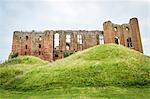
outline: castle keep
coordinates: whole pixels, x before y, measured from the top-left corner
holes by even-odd
[[[123,45],[132,49],[134,49],[142,53],[143,52],[141,40],[139,27],[137,18],[131,18],[128,24],[121,24],[123,25],[113,24],[111,21],[107,21],[103,23],[103,31],[95,30],[90,31],[84,30],[61,30],[55,31],[51,30],[47,30],[43,32],[37,32],[35,31],[29,32],[15,31],[13,35],[13,39],[12,50],[13,53],[18,53],[18,55],[30,55],[39,57],[44,60],[51,61],[63,58],[77,51],[80,51],[100,44],[115,43],[121,45]]]

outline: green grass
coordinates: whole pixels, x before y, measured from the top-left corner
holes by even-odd
[[[65,88],[55,89],[43,91],[34,91],[36,90],[23,92],[21,91],[14,91],[4,90],[0,90],[0,94],[1,98],[6,99],[51,99],[49,98],[56,99],[89,99],[149,99],[150,95],[150,88],[143,88],[121,87],[108,86],[104,87],[79,87]]]
[[[136,51],[129,49],[125,47],[112,44],[108,45],[104,45],[96,46],[80,52],[78,52],[64,59],[49,63],[38,58],[29,56],[14,58],[16,59],[9,60],[0,65],[0,86],[1,90],[0,91],[2,98],[15,98],[19,97],[26,98],[35,98],[39,97],[44,98],[48,97],[53,98],[71,98],[69,97],[78,98],[86,97],[91,98],[91,97],[96,98],[100,97],[105,99],[112,98],[129,99],[127,98],[136,99],[142,99],[150,97],[148,93],[150,92],[150,57],[142,54]]]

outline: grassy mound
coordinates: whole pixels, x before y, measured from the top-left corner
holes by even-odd
[[[6,61],[2,64],[0,64],[0,86],[2,86],[9,82],[10,82],[17,79],[18,77],[23,75],[30,70],[33,70],[31,69],[37,67],[48,64],[48,62],[42,60],[36,57],[30,56],[21,56],[16,58],[10,59]]]
[[[13,58],[6,61],[1,65],[9,65],[22,64],[36,64],[41,63],[41,64],[46,62],[44,61],[39,58],[32,56],[18,56],[20,57]]]
[[[20,76],[19,77],[15,75],[11,79],[7,79],[2,75],[10,75],[6,72],[2,73],[2,68],[7,68],[10,66],[4,67],[6,66],[1,66],[0,72],[2,76],[0,79],[2,79],[6,82],[2,82],[1,87],[6,88],[4,89],[25,90],[45,90],[54,88],[73,87],[90,87],[111,86],[140,86],[149,85],[150,81],[150,57],[144,55],[136,51],[129,49],[125,47],[112,44],[108,44],[110,45],[102,45],[93,47],[88,49],[84,51],[78,52],[65,59],[59,60],[49,64],[47,63],[43,64],[43,62],[41,65],[41,61],[35,62],[33,62],[35,66],[31,69],[27,69],[25,73],[16,72],[14,73],[22,75]],[[14,63],[11,69],[17,70],[17,68],[14,68],[15,66],[20,68],[21,67]],[[26,62],[28,63],[23,67],[29,67],[30,63]],[[6,64],[8,65],[9,64],[5,63],[2,65]],[[20,69],[23,70],[25,69]]]

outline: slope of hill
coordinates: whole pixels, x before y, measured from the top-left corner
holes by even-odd
[[[24,91],[43,91],[49,90],[69,88],[69,89],[74,88],[98,88],[111,86],[122,87],[142,87],[144,86],[149,87],[150,83],[150,57],[144,55],[136,51],[129,49],[125,47],[112,44],[107,44],[109,45],[104,45],[96,46],[80,52],[78,52],[64,59],[60,60],[50,63],[46,62],[34,57],[28,56],[23,57],[19,57],[15,59],[9,60],[4,63],[0,65],[0,87],[5,90]],[[146,92],[150,89],[146,89]]]

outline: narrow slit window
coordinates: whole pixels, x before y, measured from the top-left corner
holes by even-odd
[[[25,52],[25,55],[27,55],[27,52]]]
[[[26,44],[25,48],[27,49],[28,48]]]
[[[41,51],[39,51],[39,55],[41,55]]]
[[[39,48],[41,48],[41,44],[39,44]]]

